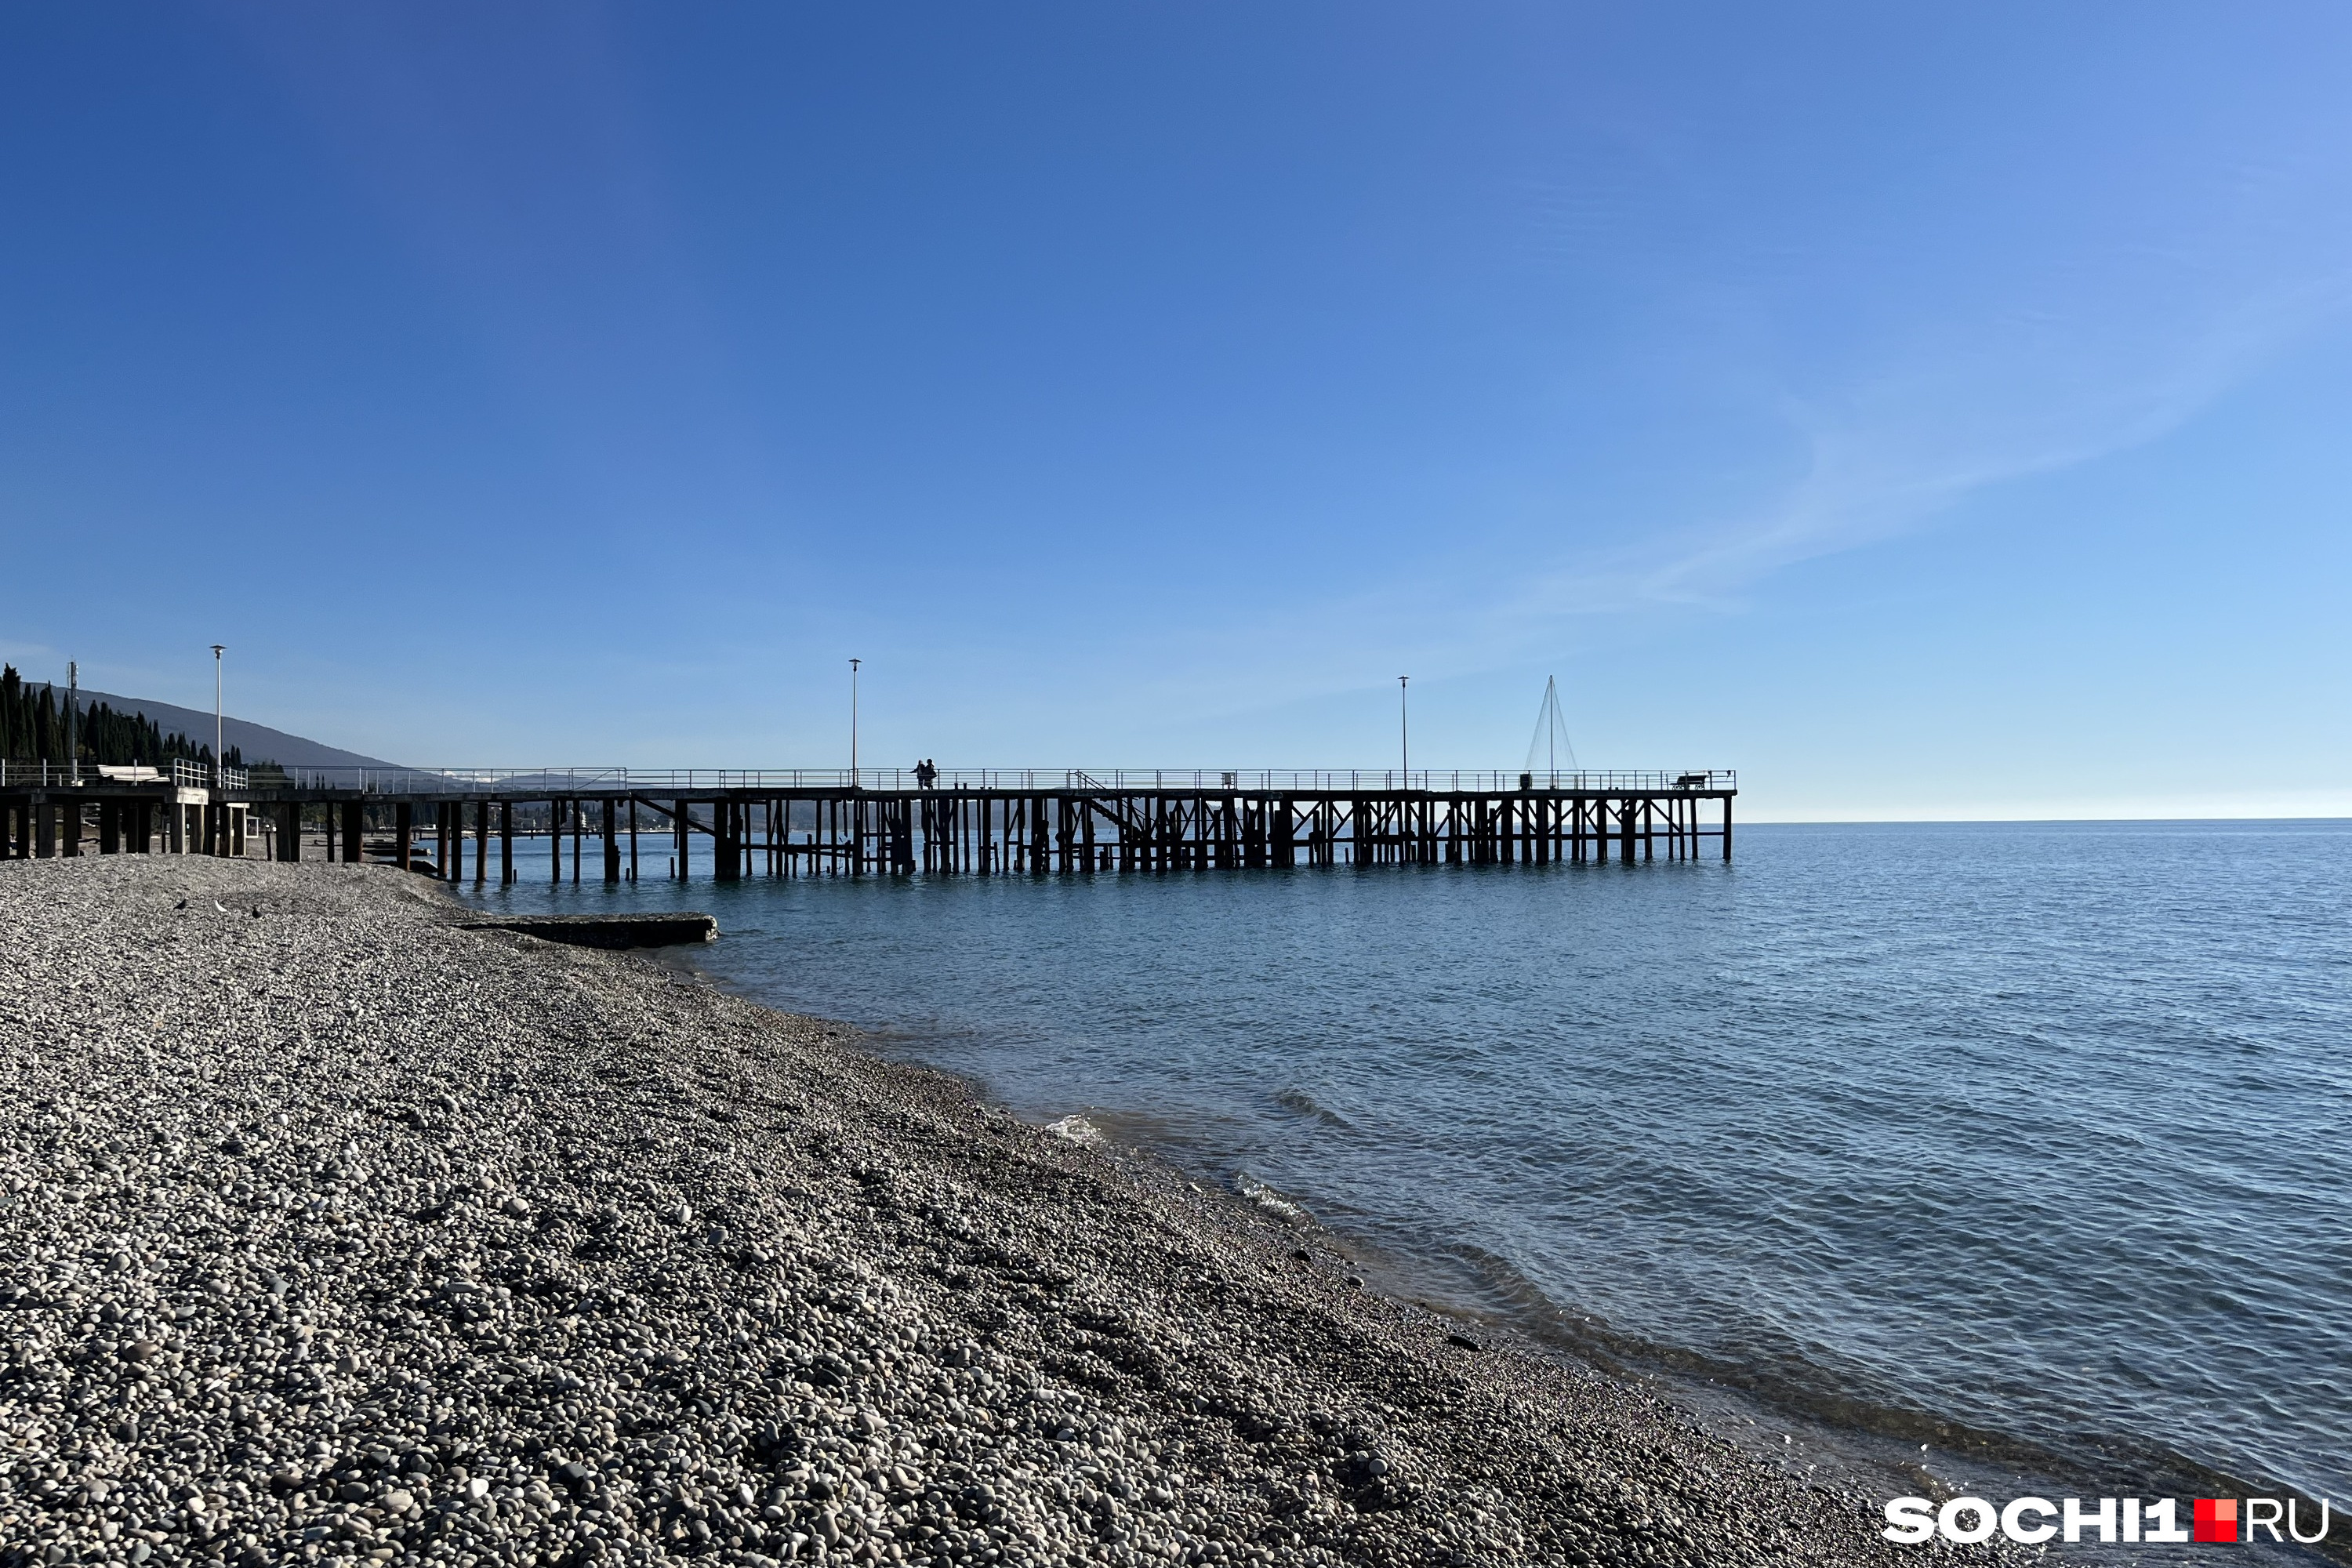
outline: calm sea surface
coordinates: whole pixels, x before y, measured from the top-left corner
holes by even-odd
[[[526,881],[484,901],[515,909],[710,909],[728,934],[694,962],[723,983],[780,1006],[856,1021],[1036,1119],[1076,1112],[1244,1192],[1271,1188],[1393,1261],[1392,1279],[1605,1354],[1720,1382],[1887,1442],[1982,1443],[2059,1462],[2108,1496],[2188,1464],[2344,1502],[2352,1473],[2352,823],[1766,827],[1742,830],[1738,864],[1380,868],[1022,879],[752,880],[729,887],[655,879],[618,889]]]

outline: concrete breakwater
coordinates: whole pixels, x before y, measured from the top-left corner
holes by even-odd
[[[465,921],[465,930],[501,930],[571,945],[616,949],[649,948],[715,942],[719,933],[715,918],[703,912],[682,912],[568,915],[508,916]]]
[[[484,930],[391,869],[129,858],[0,864],[0,1563],[1833,1563],[1893,1561],[1865,1500],[1801,1485],[1696,1430],[1648,1394],[1360,1289],[1321,1238],[1143,1160],[1016,1122],[941,1076],[872,1059],[846,1027],[764,1011],[632,957]]]

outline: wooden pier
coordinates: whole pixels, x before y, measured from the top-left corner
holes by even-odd
[[[77,858],[89,845],[99,853],[189,853],[236,857],[247,853],[246,831],[253,808],[247,795],[249,781],[245,772],[179,761],[170,768],[96,766],[74,769],[57,763],[0,763],[0,858]]]
[[[935,775],[926,784],[908,772],[555,770],[332,770],[287,773],[264,768],[195,788],[185,780],[37,779],[0,775],[0,846],[12,857],[81,854],[94,812],[100,853],[167,851],[243,855],[251,840],[275,859],[384,860],[454,881],[513,883],[525,876],[635,881],[650,858],[657,875],[687,876],[696,838],[706,840],[712,874],[722,882],[753,876],[1081,875],[1412,864],[1626,864],[1695,859],[1708,847],[1730,859],[1736,776],[1727,770],[1555,773],[1319,772],[998,770]]]

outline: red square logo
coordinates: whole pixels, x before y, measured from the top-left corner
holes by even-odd
[[[2235,1542],[2238,1539],[2238,1500],[2231,1499],[2197,1499],[2193,1505],[2193,1540],[2199,1542]]]

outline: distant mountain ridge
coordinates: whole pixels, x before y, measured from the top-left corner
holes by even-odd
[[[248,762],[271,762],[286,767],[394,767],[398,765],[234,717],[225,717],[222,727],[225,745],[236,748]],[[141,714],[166,733],[180,731],[191,741],[210,747],[214,738],[214,715],[208,711],[187,709],[177,705],[83,689],[77,694],[84,710],[103,702],[117,711]],[[61,707],[67,695],[65,687],[52,688]]]

